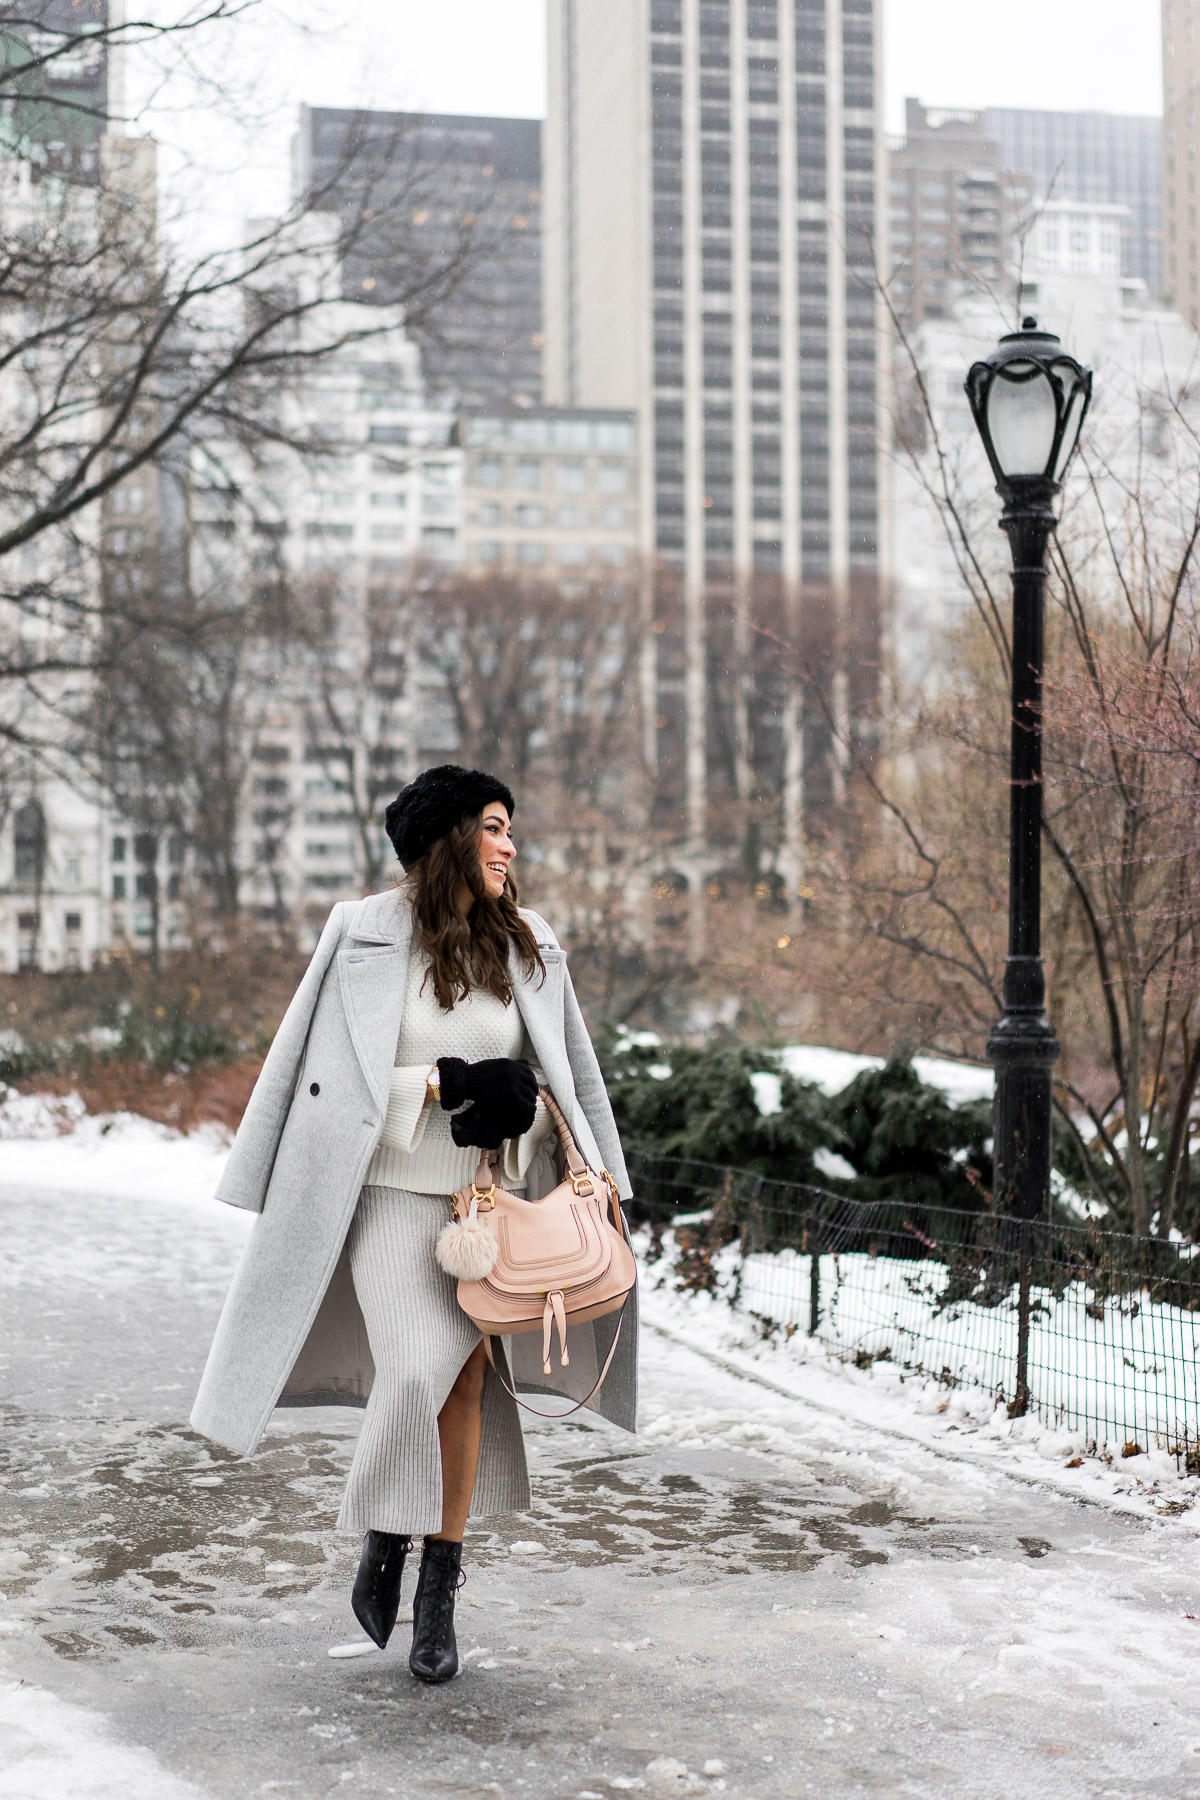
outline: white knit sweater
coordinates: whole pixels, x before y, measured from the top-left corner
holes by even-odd
[[[491,993],[476,989],[446,1013],[435,997],[428,956],[414,943],[410,955],[405,1005],[391,1080],[388,1107],[380,1142],[366,1175],[366,1185],[388,1186],[415,1192],[448,1195],[467,1185],[476,1174],[480,1151],[455,1145],[451,1135],[451,1113],[427,1101],[427,1082],[433,1066],[441,1056],[458,1056],[469,1062],[498,1057],[534,1059],[516,1002],[506,1005]],[[522,1137],[504,1141],[501,1179],[505,1188],[522,1190],[534,1156],[553,1125],[540,1098],[532,1127]]]

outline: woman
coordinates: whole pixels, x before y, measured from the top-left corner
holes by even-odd
[[[454,1192],[472,1181],[481,1146],[500,1152],[504,1186],[536,1199],[558,1180],[539,1084],[550,1087],[591,1167],[610,1170],[624,1199],[630,1188],[607,1095],[559,946],[544,920],[516,904],[511,791],[493,776],[445,764],[418,775],[386,810],[387,831],[407,876],[398,890],[335,907],[266,1059],[218,1187],[218,1198],[260,1213],[220,1319],[191,1419],[194,1428],[237,1453],[252,1454],[275,1405],[367,1405],[338,1524],[365,1536],[351,1603],[366,1632],[383,1648],[396,1621],[402,1572],[413,1534],[423,1534],[409,1668],[425,1682],[445,1681],[458,1670],[452,1618],[467,1517],[527,1508],[530,1496],[519,1414],[506,1385],[584,1398],[613,1344],[617,1316],[572,1328],[571,1364],[548,1380],[517,1337],[511,1369],[497,1341],[495,1370],[433,1252]],[[632,1432],[636,1409],[636,1307],[631,1304],[604,1385],[588,1404]]]

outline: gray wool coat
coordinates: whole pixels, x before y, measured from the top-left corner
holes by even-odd
[[[405,998],[412,920],[406,896],[396,890],[335,907],[265,1059],[218,1187],[217,1198],[259,1214],[228,1293],[191,1416],[194,1429],[240,1455],[254,1452],[275,1405],[367,1404],[375,1369],[349,1271],[345,1242],[364,1178],[382,1131]],[[631,1190],[609,1101],[560,945],[537,913],[523,912],[539,944],[547,975],[528,977],[515,955],[510,968],[513,990],[542,1078],[552,1089],[589,1164],[611,1171],[624,1199]],[[616,1316],[571,1328],[571,1364],[546,1381],[541,1372],[540,1333],[509,1339],[511,1367],[517,1389],[583,1396],[594,1381],[617,1328]],[[593,1408],[624,1429],[635,1430],[638,1321],[635,1292],[627,1306],[613,1363]],[[534,1200],[558,1179],[548,1152],[534,1164],[528,1194]]]

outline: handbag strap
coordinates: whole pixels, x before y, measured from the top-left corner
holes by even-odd
[[[628,1294],[621,1308],[621,1313],[611,1346],[597,1380],[586,1396],[565,1412],[547,1411],[533,1407],[523,1400],[507,1382],[496,1363],[493,1348],[493,1337],[484,1334],[483,1341],[488,1360],[501,1385],[517,1405],[536,1416],[544,1418],[566,1418],[587,1405],[600,1388],[610,1369],[621,1335],[629,1299]]]
[[[566,1118],[548,1086],[540,1086],[539,1094],[556,1127],[562,1148],[567,1169],[574,1176],[581,1177],[589,1173],[588,1166],[578,1147]]]
[[[549,1087],[542,1084],[538,1092],[556,1128],[568,1172],[574,1183],[596,1178],[579,1149],[566,1117]],[[482,1148],[474,1179],[476,1193],[484,1193],[498,1184],[499,1150]],[[620,1235],[625,1236],[617,1183],[605,1168],[600,1175],[608,1190],[614,1226]]]

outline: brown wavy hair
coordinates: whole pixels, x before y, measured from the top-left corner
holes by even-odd
[[[402,884],[412,902],[415,940],[429,955],[436,999],[447,1012],[474,987],[490,992],[507,1004],[513,999],[508,967],[510,946],[515,946],[528,977],[538,970],[544,981],[546,970],[533,933],[518,911],[516,884],[510,871],[500,898],[490,897],[484,884],[478,841],[482,826],[482,813],[464,818],[452,831],[437,840],[408,872]],[[459,912],[454,898],[458,878],[464,879],[476,901],[468,917]]]

